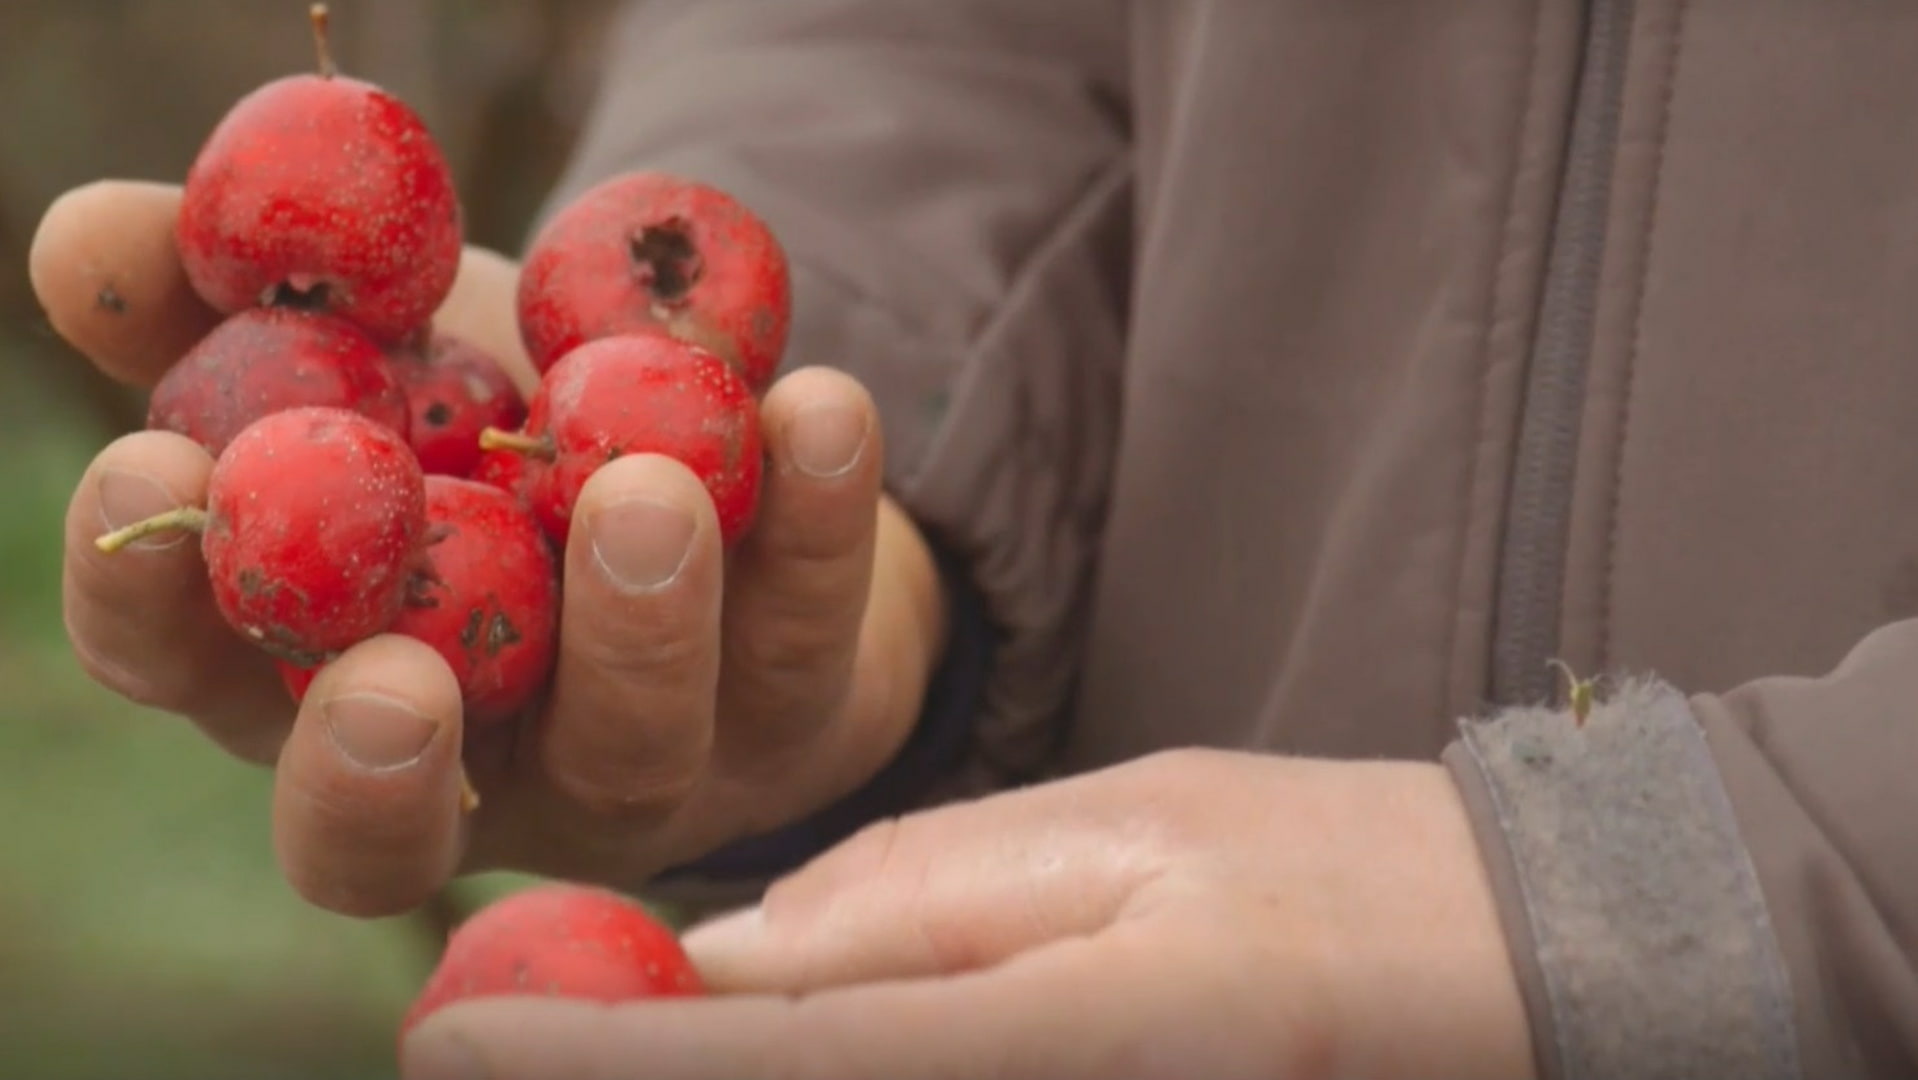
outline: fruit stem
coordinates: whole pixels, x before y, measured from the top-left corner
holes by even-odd
[[[328,42],[329,9],[327,3],[312,3],[308,11],[313,30],[318,62],[320,76],[329,80],[337,75],[338,70],[331,54]]]
[[[105,534],[95,540],[96,547],[102,552],[113,553],[128,545],[155,534],[176,531],[203,532],[209,518],[205,510],[197,507],[183,507],[156,515]]]
[[[460,809],[462,814],[470,814],[479,808],[481,800],[478,792],[472,783],[467,768],[462,764],[459,771],[460,793]]]
[[[479,445],[483,451],[506,450],[545,460],[553,460],[557,455],[550,437],[535,437],[508,431],[489,426],[482,430],[479,436]]]

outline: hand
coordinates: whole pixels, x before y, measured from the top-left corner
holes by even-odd
[[[1067,781],[928,812],[870,829],[769,890],[761,908],[692,931],[686,947],[719,996],[604,1007],[540,998],[488,998],[450,1007],[418,1027],[401,1052],[407,1080],[612,1080],[629,1077],[653,1080],[911,1080],[961,1076],[1005,1080],[1332,1080],[1524,1080],[1534,1074],[1526,1021],[1485,875],[1456,790],[1437,765],[1329,762],[1181,750]]]
[[[665,457],[627,457],[601,468],[581,496],[566,562],[560,653],[552,699],[522,723],[464,733],[453,673],[426,645],[391,635],[364,642],[328,665],[296,712],[267,657],[230,631],[216,614],[195,543],[157,541],[102,556],[92,541],[109,528],[202,498],[212,460],[196,444],[168,433],[142,432],[114,441],[94,461],[74,492],[66,522],[65,616],[74,651],[94,679],[131,700],[191,717],[219,746],[248,761],[276,764],[275,843],[288,878],[314,904],[363,917],[407,911],[458,872],[506,867],[635,887],[659,870],[800,817],[860,785],[894,753],[908,733],[944,633],[943,597],[924,541],[880,492],[882,445],[873,403],[852,379],[817,368],[791,373],[765,395],[763,414],[771,457],[758,527],[732,558],[723,560],[712,502],[691,472]],[[106,373],[148,387],[217,320],[187,286],[170,238],[177,188],[107,181],[70,192],[46,213],[31,254],[31,279],[55,329]],[[436,325],[493,350],[529,394],[536,383],[513,323],[514,264],[471,248]],[[469,819],[458,811],[461,754],[484,801]]]

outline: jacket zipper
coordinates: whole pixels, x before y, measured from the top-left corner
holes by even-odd
[[[1502,543],[1492,650],[1492,699],[1501,704],[1539,703],[1551,699],[1554,675],[1549,663],[1557,653],[1570,514],[1586,372],[1590,356],[1634,0],[1591,0],[1587,10],[1579,73],[1549,255],[1523,399],[1519,439]]]

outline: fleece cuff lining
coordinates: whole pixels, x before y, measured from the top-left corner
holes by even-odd
[[[1514,708],[1483,721],[1467,721],[1443,760],[1461,787],[1489,866],[1529,1012],[1541,1080],[1696,1080],[1709,1077],[1800,1080],[1788,977],[1756,875],[1701,730],[1684,696],[1658,681],[1632,681],[1595,706],[1581,728],[1566,711]]]

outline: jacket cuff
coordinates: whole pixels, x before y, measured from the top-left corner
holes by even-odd
[[[1718,1076],[1766,1080],[1797,1080],[1800,1072],[1788,975],[1759,883],[1704,737],[1685,697],[1661,682],[1625,683],[1611,700],[1596,705],[1581,728],[1567,712],[1525,707],[1461,725],[1461,738],[1444,751],[1443,761],[1459,786],[1486,860],[1528,1013],[1541,1080],[1615,1076],[1657,1080]]]
[[[806,819],[773,832],[741,839],[696,861],[660,873],[644,891],[668,900],[728,894],[728,898],[742,898],[846,839],[869,823],[915,810],[946,781],[967,755],[995,650],[995,636],[978,591],[962,563],[936,544],[933,553],[947,592],[951,627],[944,655],[929,680],[922,711],[910,736],[895,757],[862,787]]]

